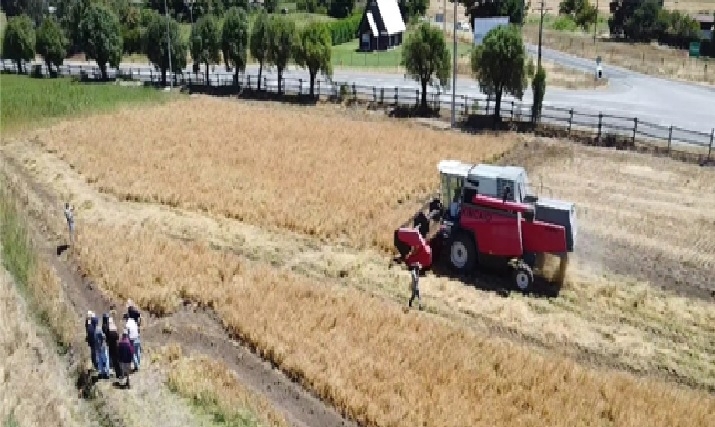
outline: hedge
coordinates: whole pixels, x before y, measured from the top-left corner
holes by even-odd
[[[332,45],[337,45],[349,42],[357,37],[358,28],[362,19],[362,14],[354,14],[346,18],[334,21],[323,23],[328,29],[331,35],[332,41]]]

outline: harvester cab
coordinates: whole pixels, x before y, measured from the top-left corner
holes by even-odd
[[[523,292],[534,284],[534,269],[543,270],[544,255],[551,254],[561,258],[557,281],[563,280],[569,253],[574,251],[576,232],[575,204],[561,200],[541,199],[535,195],[531,188],[526,170],[518,166],[473,165],[453,160],[444,160],[439,163],[440,183],[439,197],[431,201],[427,216],[421,212],[415,215],[412,228],[402,227],[395,232],[395,244],[402,255],[417,243],[402,237],[421,229],[426,243],[436,260],[447,265],[452,270],[460,274],[467,274],[473,271],[477,265],[504,265],[512,269],[514,284]],[[430,238],[426,235],[430,218],[439,222],[438,231]]]

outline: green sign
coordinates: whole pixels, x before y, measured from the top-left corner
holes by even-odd
[[[689,50],[689,56],[692,57],[699,58],[700,54],[700,43],[699,41],[695,41],[690,43]]]

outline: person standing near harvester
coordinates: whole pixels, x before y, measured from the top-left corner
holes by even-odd
[[[131,362],[132,364],[134,350],[133,350],[128,331],[125,329],[122,334],[121,339],[118,344],[118,359],[120,363],[121,378],[126,378],[125,386],[130,389],[130,379],[129,381]]]
[[[140,367],[141,359],[141,346],[138,323],[134,319],[127,314],[125,314],[125,328],[128,332],[128,337],[133,347],[133,359],[135,370],[138,371]]]
[[[419,288],[419,276],[421,268],[420,264],[417,263],[409,267],[409,269],[411,276],[411,295],[409,301],[409,307],[412,307],[413,301],[417,299],[419,309],[422,310],[423,308],[420,295]]]

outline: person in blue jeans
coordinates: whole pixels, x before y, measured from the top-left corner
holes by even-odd
[[[88,311],[85,323],[86,333],[86,341],[90,349],[90,353],[92,365],[94,369],[98,369],[95,347],[95,329],[96,321],[94,324],[92,319],[96,320],[96,317],[93,311]]]
[[[95,331],[94,334],[94,343],[98,368],[100,378],[109,378],[109,370],[108,349],[105,335],[101,328],[97,326],[98,320],[95,316],[92,320]]]

